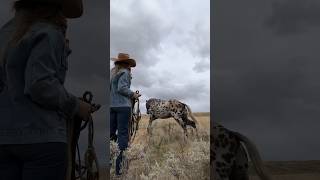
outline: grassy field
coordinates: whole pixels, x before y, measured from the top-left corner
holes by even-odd
[[[194,113],[199,123],[198,137],[195,132],[189,131],[189,138],[185,139],[181,128],[172,118],[154,121],[151,138],[147,133],[146,129],[148,124],[148,117],[144,114],[140,123],[140,129],[134,142],[127,153],[127,161],[125,173],[120,177],[114,177],[114,166],[111,170],[111,179],[116,180],[177,180],[181,179],[186,180],[205,180],[209,179],[209,150],[210,144],[209,137],[210,123],[209,121],[210,113],[201,112],[199,113]],[[320,161],[270,161],[265,164],[274,180],[320,180]],[[259,180],[252,167],[249,168],[250,180]],[[115,144],[113,144],[112,151],[115,151]],[[102,179],[106,179],[105,174]]]
[[[265,164],[273,178],[273,180],[319,180],[320,178],[320,161],[282,161],[276,162],[278,161],[274,161],[272,162],[265,162]],[[250,172],[252,175],[250,179],[251,180],[260,180],[258,179],[251,167]]]
[[[148,117],[144,114],[140,122],[140,127],[135,140],[126,153],[126,158],[127,158],[125,166],[127,167],[124,173],[121,177],[114,177],[114,166],[111,170],[111,179],[142,180],[151,180],[155,179],[160,180],[177,180],[181,179],[186,180],[208,180],[210,169],[209,165],[210,153],[210,142],[209,138],[210,122],[209,123],[210,113],[194,113],[199,123],[198,132],[188,128],[189,137],[185,138],[182,128],[176,123],[174,119],[160,119],[153,122],[152,129],[152,137],[147,133]],[[111,143],[111,153],[114,158],[117,153],[116,145]]]

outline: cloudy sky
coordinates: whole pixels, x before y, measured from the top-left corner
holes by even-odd
[[[270,160],[301,160],[320,159],[320,130],[320,79],[320,53],[319,49],[320,45],[320,2],[316,0],[274,0],[270,1],[258,0],[226,0],[214,2],[214,50],[213,54],[214,64],[214,120],[223,124],[229,128],[243,133],[251,138],[258,146],[262,153],[263,158]]]
[[[131,57],[135,58],[137,62],[137,66],[133,71],[132,90],[139,90],[143,96],[141,98],[141,110],[145,113],[145,100],[151,97],[165,99],[175,98],[189,104],[194,112],[209,112],[210,108],[210,23],[210,15],[209,0],[174,0],[158,0],[154,1],[146,0],[142,1],[130,0],[111,0],[110,17],[110,52],[112,57],[116,57],[119,52],[129,53]],[[110,62],[110,68],[114,65]]]

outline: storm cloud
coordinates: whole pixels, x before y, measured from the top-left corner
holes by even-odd
[[[110,50],[111,56],[116,57],[119,52],[129,53],[137,62],[137,67],[133,69],[132,89],[140,90],[142,95],[141,100],[141,110],[145,113],[145,106],[144,102],[151,97],[165,99],[175,98],[183,101],[191,106],[194,111],[209,112],[210,103],[209,99],[210,95],[210,67],[210,53],[209,2],[208,0],[196,1],[184,1],[180,0],[174,1],[169,0],[159,1],[140,1],[127,0],[123,1],[111,1],[110,32]]]
[[[274,2],[272,5],[272,15],[266,19],[266,25],[273,29],[274,32],[279,35],[286,35],[307,32],[310,28],[319,27],[320,25],[320,21],[319,23],[320,15],[319,11],[320,7],[320,2],[316,0],[287,0],[285,1]]]
[[[318,78],[320,74],[319,68],[320,64],[319,60],[320,54],[318,49],[320,40],[317,24],[312,17],[306,14],[319,12],[320,7],[310,1],[260,1],[247,0],[239,2],[231,0],[227,2],[223,1],[214,3],[214,50],[213,54],[214,64],[214,120],[223,124],[229,128],[242,133],[246,135],[256,143],[265,160],[299,160],[320,159],[318,152],[320,148],[318,140],[320,122],[318,121],[320,114],[320,84]],[[265,25],[269,20],[269,26]]]

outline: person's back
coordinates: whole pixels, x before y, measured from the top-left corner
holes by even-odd
[[[14,30],[14,21],[7,25],[1,29],[1,33],[0,38],[6,39],[0,42],[0,46],[6,51],[3,56],[4,64],[2,68],[5,73],[4,80],[5,87],[0,95],[0,108],[2,120],[0,122],[0,144],[23,144],[56,141],[66,142],[66,126],[64,113],[70,113],[70,109],[58,110],[52,110],[57,102],[56,95],[58,90],[53,87],[59,84],[63,84],[65,77],[65,72],[66,55],[61,53],[65,47],[63,46],[64,42],[64,38],[62,32],[57,29],[59,28],[49,23],[36,23],[30,27],[30,29],[22,38],[19,44],[15,45],[6,44],[12,37],[12,30]],[[55,70],[57,79],[51,82],[47,79],[42,81],[40,78],[45,78],[51,74],[41,70],[39,66],[45,66],[45,64],[52,63],[48,57],[42,57],[42,61],[36,61],[34,56],[45,56],[49,53],[61,58],[61,63],[50,67]],[[47,43],[55,47],[56,52],[51,52],[51,47],[45,46],[34,50],[34,46],[41,46],[38,41],[42,41],[42,45]],[[75,97],[70,97],[70,101],[75,101]],[[43,106],[52,106],[51,109]],[[75,104],[71,107],[75,108]],[[50,87],[51,89],[44,89]]]
[[[129,88],[131,84],[131,78],[129,70],[122,68],[124,69],[121,69],[113,75],[113,76],[110,83],[111,83],[111,91],[110,89],[111,96],[111,100],[110,107],[121,107],[125,106],[127,107],[131,107],[131,100],[127,97],[133,95],[133,92],[130,91]]]
[[[129,137],[129,129],[128,125],[131,118],[131,110],[132,100],[141,96],[138,92],[134,92],[130,90],[131,82],[131,68],[136,66],[136,62],[134,59],[130,58],[129,54],[119,53],[117,58],[111,58],[114,62],[115,67],[111,71],[111,79],[110,96],[111,100],[110,107],[110,140],[114,141],[118,141],[118,145],[120,150],[120,153],[117,158],[116,163],[116,174],[119,175],[122,173],[120,172],[123,156],[123,151],[128,147]]]
[[[8,21],[5,25],[1,27],[0,32],[0,111],[2,112],[1,114],[2,116],[3,111],[8,108],[11,107],[11,102],[8,90],[7,89],[7,82],[5,66],[5,60],[7,45],[10,39],[10,38],[15,30],[14,24],[13,20]],[[5,116],[1,117],[4,118],[4,117]]]
[[[65,35],[67,24],[66,17],[78,17],[82,15],[82,10],[77,11],[71,7],[67,7],[64,3],[67,2],[81,8],[82,6],[81,0],[66,0],[62,2],[39,0],[19,0],[14,3],[14,8],[16,11],[15,17],[0,29],[0,151],[0,179],[13,180],[65,180],[67,164],[67,131],[66,127],[68,119],[76,117],[86,120],[90,115],[92,109],[91,105],[79,99],[71,94],[63,87],[67,69],[67,64],[68,44]]]

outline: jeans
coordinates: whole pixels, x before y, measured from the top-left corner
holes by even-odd
[[[131,117],[131,108],[129,107],[111,107],[110,110],[110,134],[111,140],[118,141],[118,145],[121,152],[116,161],[116,174],[120,174],[120,172],[123,156],[122,152],[128,147],[129,135],[128,129],[129,121]],[[117,135],[116,133],[117,130]]]
[[[64,143],[40,143],[38,144],[10,145],[0,145],[0,180],[65,180],[65,177],[67,165],[67,145]]]

